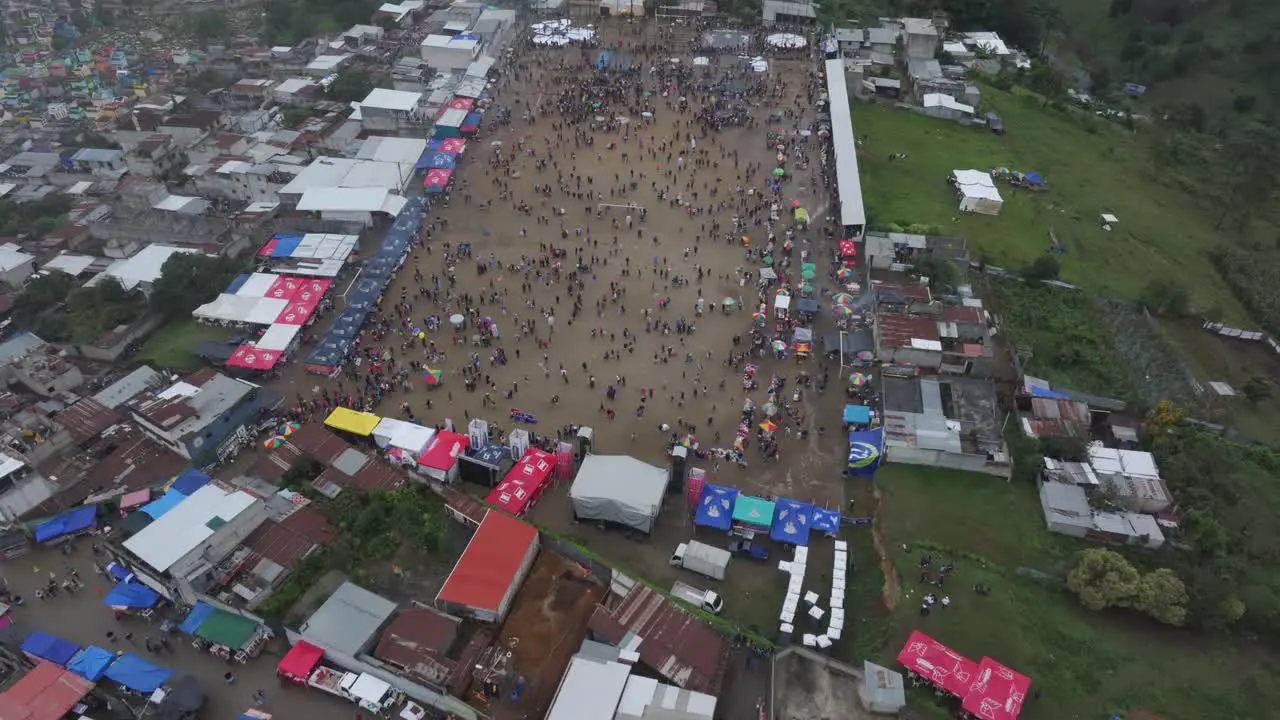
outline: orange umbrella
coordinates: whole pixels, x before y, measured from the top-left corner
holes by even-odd
[[[759,425],[760,429],[766,432],[771,433],[777,430],[777,426],[773,421],[766,420]]]

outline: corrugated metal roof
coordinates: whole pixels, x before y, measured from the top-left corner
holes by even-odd
[[[918,317],[885,313],[877,315],[877,331],[880,348],[903,348],[912,347],[912,340],[940,342],[941,336],[937,323],[931,319]]]

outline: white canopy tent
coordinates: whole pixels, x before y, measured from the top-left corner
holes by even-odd
[[[971,212],[988,215],[998,215],[1002,208],[1003,201],[992,179],[988,173],[978,170],[953,170],[952,180],[960,196],[960,204],[959,209],[963,212]]]
[[[591,454],[584,460],[569,492],[577,519],[612,522],[650,533],[661,507],[668,480],[667,471],[629,456]]]
[[[301,325],[272,324],[254,344],[257,349],[282,352],[288,349],[301,330]]]
[[[420,453],[424,451],[435,435],[435,430],[395,418],[384,417],[373,430],[372,435],[376,444],[381,448],[395,447],[414,453]]]

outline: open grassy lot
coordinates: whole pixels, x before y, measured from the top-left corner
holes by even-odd
[[[1103,294],[1134,298],[1152,277],[1170,276],[1192,292],[1197,307],[1220,307],[1228,319],[1244,319],[1245,313],[1221,279],[1209,269],[1206,252],[1221,240],[1212,222],[1194,198],[1158,182],[1142,138],[1117,125],[1077,113],[1065,113],[1043,108],[1036,98],[983,86],[983,108],[1001,114],[1007,131],[1004,136],[922,116],[884,104],[854,103],[854,131],[860,140],[859,163],[869,222],[874,226],[920,224],[938,225],[943,233],[967,240],[974,255],[983,254],[996,264],[1020,269],[1048,250],[1051,230],[1068,250],[1061,255],[1062,278]],[[962,215],[946,178],[953,169],[988,169],[999,166],[1022,172],[1039,171],[1051,188],[1048,192],[1030,193],[999,183],[1005,204],[1001,216]],[[1117,214],[1121,223],[1108,232],[1101,228],[1100,213]],[[906,153],[906,160],[888,160],[892,153]]]
[[[171,321],[152,334],[136,357],[136,362],[178,373],[192,372],[204,366],[204,362],[193,351],[199,343],[207,341],[224,341],[232,336],[230,330],[199,324],[190,318]]]
[[[1163,719],[1220,717],[1262,718],[1280,701],[1280,686],[1274,680],[1274,658],[1246,643],[1161,627],[1139,616],[1117,611],[1094,613],[1084,609],[1059,584],[1074,551],[1088,545],[1046,532],[1034,487],[1003,483],[983,475],[888,464],[876,476],[883,495],[877,522],[903,586],[896,609],[884,622],[883,643],[870,654],[891,666],[910,630],[918,628],[976,661],[987,654],[1028,675],[1041,698],[1027,701],[1022,717],[1037,720],[1139,716],[1136,711],[1145,710]],[[945,589],[919,585],[919,558],[931,553],[935,565],[951,561],[957,568]],[[921,597],[928,591],[950,593],[953,605],[924,617],[919,612]],[[927,716],[943,714],[931,693],[913,692],[909,700]],[[993,588],[989,597],[978,596],[971,588],[980,582]]]

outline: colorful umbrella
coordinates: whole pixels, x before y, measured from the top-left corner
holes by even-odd
[[[759,425],[759,428],[765,432],[770,433],[774,432],[777,428],[776,424],[770,421],[766,420]]]
[[[860,386],[865,384],[869,381],[868,377],[860,373],[854,373],[849,376],[848,380],[850,385]]]
[[[758,325],[764,325],[767,320],[767,317],[764,313],[756,312],[752,314],[752,320]]]
[[[423,381],[429,385],[438,385],[442,383],[442,375],[441,370],[429,367],[424,368]]]
[[[289,437],[301,428],[301,423],[294,421],[287,421],[281,425],[278,434],[284,437]]]
[[[855,271],[850,268],[842,268],[837,271],[837,278],[841,281],[845,281],[853,279],[856,275]]]
[[[837,293],[832,296],[832,301],[837,305],[853,305],[857,300],[851,295],[847,293]]]
[[[722,305],[727,306],[732,306],[736,305],[736,299],[729,297],[725,297],[722,301]]]
[[[792,208],[798,208],[802,207],[802,205],[801,201],[797,200],[793,200],[792,203]]]
[[[270,449],[274,449],[279,447],[285,443],[285,438],[278,435],[269,438],[264,441],[264,447]]]
[[[775,403],[771,402],[766,402],[761,409],[762,413],[767,417],[771,417],[777,415],[777,407]]]
[[[772,347],[775,351],[780,352],[787,350],[787,343],[783,341],[779,340],[772,341]]]
[[[851,307],[847,305],[837,305],[833,307],[833,311],[836,316],[844,318],[851,317],[855,314],[855,310]]]

